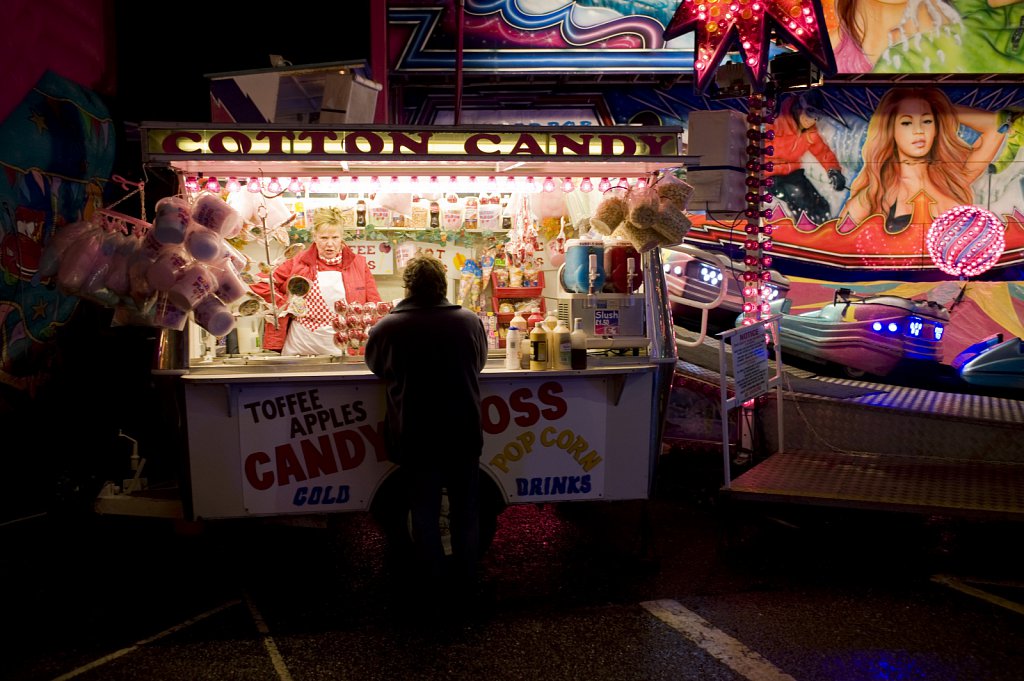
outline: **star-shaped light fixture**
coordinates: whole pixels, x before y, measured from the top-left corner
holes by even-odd
[[[827,73],[835,73],[835,61],[827,36],[820,0],[683,0],[665,31],[664,38],[669,40],[696,29],[694,62],[695,88],[698,92],[705,92],[710,81],[729,49],[738,41],[744,64],[751,73],[754,88],[760,91],[768,66],[768,50],[773,27],[793,47],[813,60]]]

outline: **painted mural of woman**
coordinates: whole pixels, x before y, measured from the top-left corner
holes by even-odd
[[[861,73],[875,70],[886,51],[895,44],[912,37],[927,35],[934,36],[939,34],[939,29],[958,25],[960,18],[956,10],[943,0],[835,0],[834,11],[835,18],[830,23],[830,37],[839,73]]]
[[[842,73],[880,72],[891,73],[1021,73],[1024,69],[1024,31],[1020,31],[1024,17],[1024,0],[834,0],[834,4],[823,4],[838,71]]]
[[[984,173],[1002,146],[1006,135],[999,131],[1000,113],[954,105],[943,91],[933,87],[914,88],[902,87],[889,90],[881,99],[868,123],[866,139],[862,149],[863,167],[850,186],[850,196],[840,213],[840,223],[849,217],[858,225],[873,214],[885,217],[885,231],[890,234],[902,233],[911,223],[928,224],[941,213],[955,206],[975,202],[971,184]],[[973,130],[977,137],[972,144],[959,135],[960,125]]]

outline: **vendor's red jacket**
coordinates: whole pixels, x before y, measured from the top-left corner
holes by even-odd
[[[366,259],[346,245],[342,248],[341,274],[348,302],[380,302],[381,298]],[[273,275],[277,308],[283,308],[287,305],[288,295],[286,288],[287,280],[294,275],[302,276],[314,282],[317,278],[316,262],[318,258],[318,250],[314,243],[298,254],[274,267]],[[277,329],[270,321],[265,324],[263,343],[263,349],[279,351],[283,348],[291,316],[280,317]],[[270,282],[259,282],[251,286],[252,290],[270,303]]]
[[[782,105],[774,123],[774,155],[766,160],[771,161],[774,167],[767,175],[787,175],[801,168],[801,159],[807,151],[810,151],[826,170],[842,170],[835,154],[822,138],[816,127],[801,131],[791,112],[796,98],[788,98]]]

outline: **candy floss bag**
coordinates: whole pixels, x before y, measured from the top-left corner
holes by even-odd
[[[461,271],[458,298],[458,304],[467,309],[477,312],[481,310],[482,276],[482,269],[474,260],[467,260]]]

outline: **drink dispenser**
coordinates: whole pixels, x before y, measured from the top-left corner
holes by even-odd
[[[604,256],[604,267],[606,278],[604,292],[633,294],[642,285],[641,258],[640,254],[629,241],[618,240],[605,243]]]
[[[581,239],[571,239],[566,242],[565,261],[560,271],[560,284],[565,291],[573,293],[597,293],[602,291],[606,278],[605,265],[604,244],[603,240]]]

